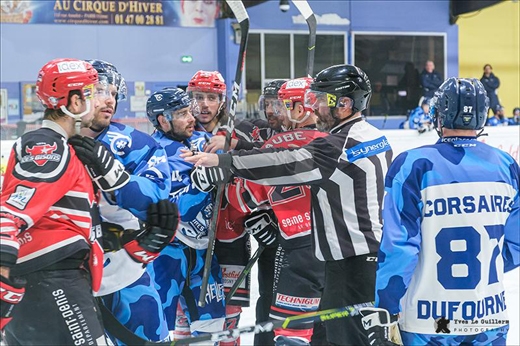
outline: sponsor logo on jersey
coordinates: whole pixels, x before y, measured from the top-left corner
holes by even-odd
[[[320,298],[316,298],[298,297],[281,294],[277,292],[276,298],[275,305],[280,306],[286,307],[292,309],[300,309],[304,311],[317,310],[320,302]]]
[[[350,148],[344,150],[348,162],[353,162],[359,159],[365,158],[379,154],[386,151],[391,150],[390,144],[385,136],[383,136],[378,138],[371,141],[360,143]]]
[[[208,305],[211,301],[215,300],[218,302],[223,301],[225,298],[224,289],[224,285],[219,283],[212,283],[207,285],[207,291],[205,301]]]
[[[113,153],[119,156],[121,156],[125,155],[125,149],[127,148],[131,148],[132,144],[132,139],[128,136],[117,132],[109,131],[107,135],[110,141],[110,148]]]
[[[30,188],[22,185],[18,185],[15,190],[15,192],[11,194],[9,199],[5,202],[15,207],[20,210],[24,210],[26,206],[29,202],[33,196],[36,190],[35,188]]]
[[[35,145],[32,147],[26,147],[25,150],[28,155],[22,157],[21,162],[22,163],[30,162],[34,162],[37,166],[43,166],[49,161],[53,161],[58,162],[62,159],[60,154],[54,154],[57,148],[57,145],[54,141],[53,145],[46,144]]]
[[[225,287],[232,287],[233,285],[236,281],[244,268],[244,266],[226,265],[221,265],[222,271],[222,281]],[[245,279],[240,285],[239,287],[244,288],[245,288]]]

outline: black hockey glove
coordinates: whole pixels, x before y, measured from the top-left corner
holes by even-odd
[[[244,223],[245,229],[248,233],[255,237],[259,244],[267,248],[274,248],[278,246],[278,241],[277,237],[278,229],[277,224],[272,220],[271,215],[272,212],[264,210],[252,213]]]
[[[20,279],[16,279],[12,281],[10,279],[0,275],[0,331],[12,320],[13,310],[17,304],[21,301],[24,295],[25,291],[24,287],[26,283],[25,280]]]
[[[136,232],[129,234],[125,233],[122,239],[125,249],[135,261],[146,264],[154,260],[165,247],[174,239],[179,221],[179,213],[177,205],[167,200],[162,200],[157,203],[151,204],[148,209],[146,226],[144,230],[135,235]]]
[[[114,158],[113,154],[106,149],[102,143],[91,138],[79,135],[75,135],[69,139],[68,143],[74,148],[78,157],[86,167],[89,174],[98,187],[103,191],[112,191],[121,188],[129,182],[130,176],[126,171],[122,163]]]
[[[114,252],[123,249],[122,240],[123,234],[125,233],[125,229],[122,227],[120,225],[108,222],[101,222],[102,230],[102,243],[104,252]]]
[[[193,184],[197,189],[203,192],[210,192],[216,185],[228,182],[231,176],[231,171],[226,171],[218,167],[210,167],[210,168],[199,166],[198,167],[194,167],[190,174],[190,177]]]
[[[368,307],[366,308],[361,308],[360,312],[362,316],[362,324],[367,332],[367,336],[369,340],[369,344],[373,346],[389,346],[402,345],[402,341],[400,335],[397,323],[398,317],[397,315],[390,315],[388,310],[374,307]]]

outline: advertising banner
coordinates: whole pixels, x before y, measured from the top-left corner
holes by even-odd
[[[151,0],[134,0],[130,1],[108,0],[54,0],[50,1],[34,0],[17,1],[13,0],[0,1],[1,23],[38,24],[77,24],[110,25],[156,26],[201,27],[214,27],[220,11],[218,0],[179,0],[173,1]]]

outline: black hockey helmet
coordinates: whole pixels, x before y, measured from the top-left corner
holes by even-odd
[[[315,79],[310,88],[313,91],[328,93],[328,105],[332,108],[337,107],[341,97],[349,97],[352,101],[352,109],[354,113],[362,111],[367,108],[372,92],[371,84],[366,73],[356,66],[347,64],[342,64],[329,67],[321,71],[316,75]]]
[[[172,114],[177,110],[192,106],[192,101],[188,95],[183,89],[168,87],[155,92],[148,98],[146,107],[147,115],[149,120],[155,128],[159,128],[159,123],[157,119],[159,115],[163,115],[170,121],[172,121]]]
[[[430,115],[438,131],[443,127],[450,129],[481,130],[486,123],[489,106],[489,100],[485,89],[482,83],[475,78],[469,79],[450,77],[443,83],[435,93],[430,102]]]
[[[104,82],[109,85],[114,85],[117,89],[116,101],[121,101],[126,100],[127,96],[127,86],[125,80],[113,64],[102,60],[94,59],[88,59],[84,60],[91,64],[98,73],[100,82]]]
[[[276,79],[271,81],[263,88],[263,92],[260,96],[258,102],[258,106],[260,111],[267,117],[266,112],[267,107],[266,102],[267,98],[271,103],[273,100],[278,101],[278,92],[282,86],[288,80],[284,79]]]

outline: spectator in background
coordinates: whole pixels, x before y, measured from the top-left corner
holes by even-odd
[[[180,16],[181,26],[186,27],[214,27],[215,21],[219,14],[218,0],[180,0]]]
[[[502,106],[498,104],[494,110],[494,116],[488,119],[486,126],[505,126],[509,125],[509,121],[504,115],[504,110]]]
[[[400,102],[405,111],[413,109],[417,106],[420,96],[420,83],[419,74],[413,62],[407,62],[404,67],[405,72],[398,84],[399,92],[399,96],[405,97]]]
[[[424,97],[421,105],[416,108],[411,112],[409,117],[407,121],[403,124],[403,128],[416,129],[419,133],[423,133],[434,128],[431,124],[431,119],[429,115],[429,101]]]
[[[420,78],[421,82],[421,86],[423,89],[423,97],[429,100],[433,96],[435,92],[443,82],[443,79],[438,72],[435,71],[435,66],[433,61],[429,60],[425,64],[424,70],[421,73]]]
[[[369,115],[381,115],[388,114],[390,106],[387,96],[386,91],[383,90],[383,85],[381,81],[376,81],[373,85],[373,91],[372,96],[370,102],[369,111]]]
[[[496,116],[497,106],[500,105],[497,93],[497,89],[499,88],[500,84],[500,80],[494,75],[492,71],[492,67],[489,63],[484,66],[484,72],[482,77],[480,80],[484,86],[488,96],[489,100],[489,109],[491,109]]]
[[[510,125],[520,125],[520,107],[517,107],[513,109],[513,115],[511,120],[510,118]]]

